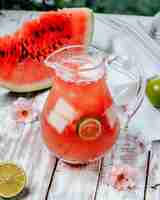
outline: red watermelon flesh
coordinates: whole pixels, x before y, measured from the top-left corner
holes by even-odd
[[[29,56],[35,59],[41,60],[45,59],[47,55],[57,49],[66,45],[77,44],[88,44],[90,39],[92,31],[93,33],[92,26],[92,14],[91,10],[84,8],[80,9],[67,9],[56,11],[45,12],[37,19],[31,21],[24,24],[19,34],[19,37],[23,43],[24,46],[27,51]]]
[[[25,23],[14,35],[8,36],[0,39],[0,85],[8,88],[12,91],[19,92],[27,92],[34,91],[46,88],[51,87],[52,83],[52,77],[53,73],[51,69],[47,68],[43,63],[45,58],[51,53],[61,47],[68,45],[83,44],[87,45],[90,42],[93,31],[93,14],[91,10],[87,8],[74,8],[72,9],[65,9],[57,11],[51,11],[42,13],[38,18]]]
[[[20,42],[15,35],[8,35],[4,37],[0,37],[0,63],[15,63],[17,61],[21,54],[21,44]]]
[[[27,59],[23,61],[23,62],[15,64],[6,64],[5,67],[5,71],[2,66],[2,68],[0,68],[1,79],[4,81],[0,81],[1,86],[3,86],[15,92],[27,92],[36,91],[47,88],[51,87],[52,83],[53,71],[52,69],[46,66],[44,66],[44,64],[35,60]]]

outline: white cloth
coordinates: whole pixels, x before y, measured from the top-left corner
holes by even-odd
[[[139,67],[143,67],[146,78],[149,78],[156,74],[160,74],[160,47],[145,31],[142,27],[135,24],[129,24],[126,20],[122,20],[116,17],[107,17],[106,20],[101,20],[97,17],[96,25],[98,28],[98,23],[103,23],[104,27],[103,34],[97,39],[96,34],[93,40],[94,44],[103,44],[102,49],[111,48],[111,40],[113,40],[113,44],[115,53],[123,56],[134,57],[139,64]],[[141,132],[148,138],[151,140],[160,139],[160,112],[154,108],[148,100],[146,96],[141,107],[136,114],[131,122],[131,126],[135,128],[135,131],[139,130]],[[127,91],[130,96],[130,99],[132,99],[132,89],[134,90],[134,85],[137,83],[133,82],[125,83],[127,87],[131,89]],[[125,87],[123,79],[120,85]],[[121,77],[118,77],[115,83],[119,83],[117,80]],[[98,34],[99,29],[97,28],[97,36]],[[96,42],[101,40],[105,42]]]

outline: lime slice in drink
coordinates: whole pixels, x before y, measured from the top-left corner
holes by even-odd
[[[149,80],[146,87],[146,94],[148,97],[153,106],[159,108],[160,106],[160,79],[151,79],[153,80]]]
[[[81,139],[86,140],[93,140],[97,139],[100,135],[102,131],[101,125],[100,121],[94,118],[87,118],[85,119],[79,123],[78,128],[78,135],[79,135]]]
[[[15,164],[11,163],[0,163],[0,197],[7,198],[15,197],[17,195],[23,190],[26,184],[26,178],[27,180],[24,170]]]

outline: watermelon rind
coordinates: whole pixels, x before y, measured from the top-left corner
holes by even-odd
[[[5,88],[13,92],[18,93],[24,93],[38,91],[47,89],[51,88],[53,83],[52,79],[47,79],[45,80],[39,81],[34,83],[28,84],[17,85],[7,81],[6,82],[4,81],[0,81],[0,86]]]

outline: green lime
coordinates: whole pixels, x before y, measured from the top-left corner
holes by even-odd
[[[160,108],[160,79],[152,79],[147,82],[146,90],[146,94],[148,97],[150,101],[154,107]]]
[[[17,196],[24,188],[26,184],[26,175],[23,169],[15,164],[11,163],[0,163],[0,197],[7,198],[9,198]]]
[[[87,118],[85,119],[79,123],[78,128],[78,135],[79,135],[81,139],[86,140],[94,140],[98,138],[96,137],[99,137],[102,131],[101,129],[102,129],[100,121],[94,118]]]

